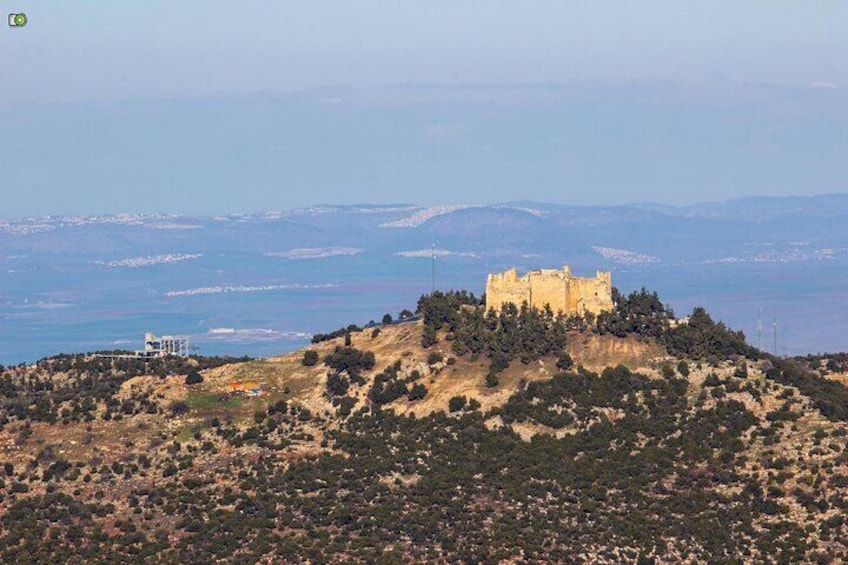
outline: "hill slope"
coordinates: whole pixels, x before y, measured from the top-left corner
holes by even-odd
[[[3,372],[0,558],[3,562],[383,562],[564,562],[832,562],[846,559],[844,515],[848,490],[848,396],[833,362],[814,373],[791,361],[734,355],[709,360],[675,357],[654,337],[570,330],[561,351],[513,361],[486,383],[493,370],[489,356],[455,352],[463,328],[444,325],[428,348],[426,320],[359,330],[312,346],[318,362],[307,366],[305,350],[261,360],[233,362],[226,359],[167,360],[146,365],[66,356]],[[186,386],[184,375],[199,371],[204,382]]]

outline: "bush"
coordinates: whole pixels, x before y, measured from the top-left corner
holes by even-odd
[[[409,401],[414,401],[422,399],[426,396],[427,392],[426,388],[423,384],[419,383],[415,383],[410,390],[408,394]]]
[[[186,375],[185,380],[185,385],[192,385],[202,383],[204,379],[201,374],[197,371],[191,371]]]
[[[372,386],[368,394],[370,400],[375,404],[380,405],[387,404],[403,396],[409,396],[410,392],[404,381],[399,379],[398,375],[401,369],[401,361],[398,360],[382,372],[376,375]],[[415,394],[421,394],[420,390]]]
[[[356,403],[356,399],[346,396],[341,398],[339,402],[338,413],[341,417],[346,417],[350,415],[352,410]]]
[[[454,396],[449,401],[449,412],[458,412],[462,411],[465,407],[468,399],[464,396]]]
[[[492,388],[498,386],[499,382],[497,375],[493,373],[489,373],[486,377],[486,385],[488,388]]]
[[[510,364],[510,358],[505,354],[501,352],[495,352],[492,356],[490,364],[490,374],[495,374],[500,372],[508,368]]]
[[[350,347],[341,347],[337,346],[333,352],[324,357],[324,363],[329,367],[339,372],[347,371],[352,377],[356,375],[363,370],[369,370],[373,368],[375,363],[375,358],[373,353],[368,351],[363,351]]]
[[[434,365],[443,361],[443,357],[441,353],[437,352],[431,352],[427,358],[427,365]]]
[[[704,381],[703,386],[706,387],[714,387],[718,386],[722,384],[722,380],[714,373],[710,373]]]
[[[664,378],[671,378],[675,376],[675,371],[671,364],[667,363],[663,363],[661,366],[661,373]]]
[[[170,404],[170,411],[173,416],[178,416],[187,413],[189,409],[189,407],[187,403],[183,401],[175,401]]]
[[[677,370],[680,375],[687,378],[690,374],[690,369],[688,363],[682,360],[677,364]]]
[[[333,372],[328,375],[327,380],[327,391],[332,396],[344,396],[348,392],[350,385],[349,380],[337,372]]]
[[[558,359],[557,362],[556,367],[561,370],[570,370],[574,366],[574,362],[571,356],[567,353],[563,353]]]
[[[382,317],[382,324],[387,325],[392,324],[393,320],[391,314],[387,313]]]
[[[319,360],[319,355],[317,351],[312,350],[308,350],[303,353],[302,365],[308,367],[313,366],[317,364]]]
[[[29,491],[29,487],[25,484],[20,482],[13,482],[11,488],[11,492],[16,493],[24,493]]]
[[[344,328],[341,328],[332,332],[325,334],[315,334],[311,340],[313,344],[322,342],[337,338],[342,336],[348,334],[353,331],[361,331],[360,327],[354,324],[352,324]]]
[[[437,343],[438,341],[435,328],[429,325],[425,325],[424,328],[422,338],[422,347],[428,348]]]

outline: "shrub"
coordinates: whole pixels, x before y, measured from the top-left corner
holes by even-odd
[[[373,352],[363,351],[350,347],[341,347],[337,346],[333,352],[324,357],[324,363],[329,367],[339,372],[347,371],[350,376],[358,375],[361,370],[369,370],[373,368],[375,363],[375,358]]]
[[[437,343],[438,341],[435,328],[429,325],[425,325],[424,328],[422,338],[422,347],[428,348]]]
[[[330,395],[335,396],[344,396],[348,392],[350,385],[349,380],[336,371],[328,375],[327,380],[327,390]]]
[[[556,367],[561,370],[570,370],[574,365],[572,357],[568,353],[564,353],[558,358],[557,362]]]
[[[188,373],[185,378],[185,385],[191,385],[198,384],[203,382],[203,376],[199,372],[195,370]]]
[[[415,383],[410,390],[408,394],[409,401],[414,401],[422,399],[426,396],[427,392],[426,388],[423,384],[419,383]]]
[[[427,356],[427,361],[428,365],[434,365],[443,361],[443,357],[441,353],[437,352],[432,352]]]
[[[497,375],[493,373],[489,373],[486,377],[486,385],[488,388],[492,388],[498,386],[499,382]]]
[[[170,410],[173,416],[178,416],[187,413],[189,409],[189,407],[187,403],[183,401],[175,401],[170,404]]]
[[[322,342],[337,338],[349,333],[353,331],[361,331],[360,327],[354,324],[348,326],[334,331],[326,334],[315,334],[311,340],[313,344]]]
[[[510,364],[510,358],[506,355],[500,352],[495,352],[492,356],[490,364],[490,374],[495,374],[500,372],[508,368]]]
[[[303,353],[302,365],[307,367],[316,365],[319,360],[319,356],[317,351],[312,350],[308,350]]]
[[[682,360],[677,364],[677,370],[680,375],[687,378],[690,374],[690,369],[688,363]]]
[[[465,407],[468,399],[464,396],[453,396],[449,401],[448,407],[450,412],[457,412],[462,411]]]
[[[338,410],[338,414],[343,417],[346,417],[350,415],[352,410],[356,403],[356,399],[346,396],[340,399]]]
[[[401,368],[401,363],[400,359],[380,373],[375,376],[374,382],[368,394],[370,400],[375,404],[380,405],[389,403],[401,397],[410,393],[404,381],[398,378],[398,374]]]
[[[716,374],[711,372],[706,378],[702,386],[709,387],[713,387],[721,385],[722,383],[721,379]]]

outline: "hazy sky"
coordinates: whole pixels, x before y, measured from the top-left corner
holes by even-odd
[[[321,202],[483,202],[520,199],[597,203],[632,201],[691,202],[751,194],[807,194],[848,190],[848,95],[848,3],[807,1],[732,2],[402,1],[158,1],[132,2],[13,0],[4,3],[5,12],[26,11],[30,23],[23,29],[0,29],[0,217],[54,213],[98,213],[120,211],[215,212],[285,208]]]

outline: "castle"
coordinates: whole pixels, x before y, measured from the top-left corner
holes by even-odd
[[[613,308],[611,293],[611,272],[596,271],[596,277],[578,277],[573,275],[566,264],[561,270],[545,269],[531,271],[520,278],[514,268],[501,273],[488,275],[486,289],[486,309],[500,310],[505,303],[512,303],[519,307],[525,302],[532,308],[542,309],[548,304],[555,313],[560,312],[566,315],[583,315],[587,313],[597,314]]]

